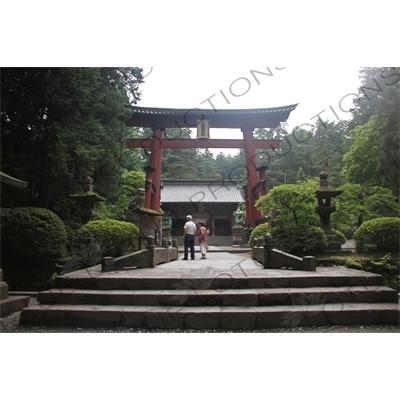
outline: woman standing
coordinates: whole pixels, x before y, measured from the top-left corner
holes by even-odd
[[[199,222],[198,224],[199,226],[197,232],[198,239],[200,247],[200,250],[202,255],[201,259],[206,259],[207,249],[207,236],[208,238],[207,230],[205,227],[203,222]]]

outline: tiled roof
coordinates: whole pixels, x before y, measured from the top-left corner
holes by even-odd
[[[199,120],[205,119],[210,120],[210,127],[213,128],[258,128],[273,128],[279,126],[280,122],[285,122],[288,118],[291,112],[296,109],[297,104],[280,107],[248,109],[226,109],[222,110],[191,108],[193,109],[175,109],[153,108],[139,107],[135,106],[131,108],[132,113],[130,119],[126,122],[128,126],[146,127],[157,126],[168,128],[179,128],[184,127],[193,128],[197,126]]]
[[[215,114],[232,115],[257,114],[268,114],[275,113],[292,111],[296,109],[297,104],[290,105],[281,107],[267,108],[243,109],[221,109],[217,110],[209,109],[172,109],[139,107],[135,106],[132,107],[133,114],[168,115],[182,115],[191,114],[196,115],[200,117],[203,115],[208,116],[215,116]]]
[[[161,192],[161,203],[240,203],[244,201],[241,191],[241,187],[238,183],[234,182],[219,180],[218,181],[212,180],[165,180],[163,183],[163,188]]]

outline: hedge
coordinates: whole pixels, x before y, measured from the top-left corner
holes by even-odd
[[[44,290],[52,287],[51,279],[58,270],[56,263],[68,254],[67,249],[68,237],[64,223],[57,215],[47,209],[27,207],[28,208],[13,208],[10,212],[10,216],[2,224],[1,230],[2,238],[1,242],[2,252],[2,268],[4,272],[4,279],[10,286],[10,290]]]
[[[248,243],[249,247],[252,247],[253,245],[253,240],[256,238],[265,238],[265,236],[269,231],[269,225],[268,223],[264,223],[259,225],[252,230]]]
[[[68,237],[64,223],[58,216],[48,209],[28,207],[24,208],[15,208],[10,210],[10,216],[2,227],[2,240],[7,245],[8,249],[16,254],[20,254],[36,256],[39,255],[54,257],[61,257],[66,255],[67,249]]]
[[[375,250],[379,252],[390,252],[399,253],[399,240],[400,218],[392,217],[385,217],[383,218],[378,218],[364,222],[356,231],[354,235],[354,238],[356,242],[356,251],[361,252],[367,250]]]
[[[82,226],[77,234],[77,238],[86,238],[90,237],[94,238],[104,251],[104,256],[113,257],[119,257],[128,251],[132,251],[138,248],[139,230],[136,225],[128,222],[113,220],[95,220],[97,221],[92,221]]]
[[[320,228],[312,226],[305,226],[289,225],[291,226],[275,227],[270,232],[272,236],[274,245],[277,249],[296,255],[302,256],[307,255],[312,255],[322,253],[327,247],[327,239],[324,231]]]

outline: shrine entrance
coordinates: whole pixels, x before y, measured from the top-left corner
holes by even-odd
[[[252,228],[256,226],[261,214],[255,207],[255,203],[261,195],[267,194],[265,168],[264,166],[257,167],[256,156],[256,149],[269,149],[278,150],[280,146],[280,140],[255,140],[253,134],[255,129],[277,128],[281,122],[286,122],[292,111],[296,109],[298,104],[274,108],[227,110],[173,109],[132,107],[133,114],[130,119],[126,122],[127,126],[147,128],[151,128],[153,132],[153,137],[148,139],[127,139],[127,148],[136,148],[151,149],[150,165],[145,168],[146,174],[146,194],[145,207],[159,212],[162,186],[161,178],[162,150],[166,148],[193,148],[244,149],[245,153],[247,173],[247,184],[244,189],[244,195],[246,206],[246,221],[247,227]],[[197,139],[170,139],[163,137],[166,128],[182,128],[197,129]],[[210,133],[212,128],[240,129],[243,134],[243,140],[223,139],[212,139]]]

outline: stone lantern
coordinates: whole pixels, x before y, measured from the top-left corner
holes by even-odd
[[[68,196],[72,199],[80,203],[80,208],[79,215],[81,219],[82,224],[85,224],[98,217],[98,215],[94,209],[95,203],[102,201],[106,201],[106,199],[100,196],[93,191],[93,180],[89,177],[87,177],[84,182],[84,192]]]
[[[330,224],[330,220],[331,214],[336,211],[336,207],[331,205],[332,198],[339,196],[343,193],[343,191],[339,191],[329,186],[328,177],[328,173],[324,172],[321,172],[320,177],[320,187],[317,189],[316,194],[318,201],[318,206],[315,210],[320,217],[321,227],[325,233],[328,240],[328,250],[341,250],[341,245],[336,236],[332,230]]]

